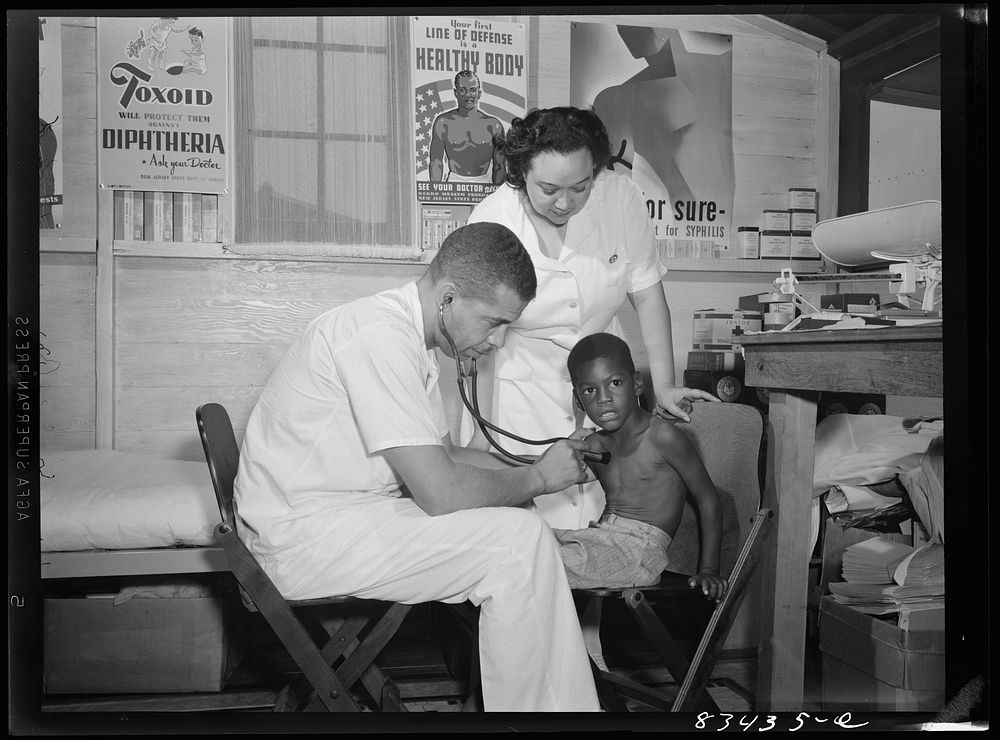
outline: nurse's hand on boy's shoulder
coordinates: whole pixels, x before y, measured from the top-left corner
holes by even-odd
[[[684,387],[663,386],[657,394],[657,404],[654,412],[665,419],[673,421],[690,422],[690,415],[694,410],[693,401],[701,400],[712,402],[720,402],[720,399],[706,391]]]

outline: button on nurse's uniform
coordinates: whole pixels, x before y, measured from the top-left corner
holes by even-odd
[[[567,436],[576,428],[576,410],[566,362],[570,350],[581,337],[601,331],[624,336],[616,315],[629,294],[659,282],[666,271],[658,259],[653,232],[640,188],[626,177],[603,171],[596,179],[585,207],[569,219],[562,251],[554,260],[544,253],[525,208],[531,208],[519,190],[503,185],[479,204],[470,215],[469,222],[498,222],[508,227],[521,239],[535,266],[538,283],[537,294],[507,333],[506,344],[494,357],[495,374],[489,420],[521,436],[534,439]],[[537,510],[553,528],[579,529],[600,517],[605,501],[601,486],[595,482],[535,498]],[[515,454],[539,454],[544,449],[494,434],[499,443]],[[467,410],[463,413],[461,440],[467,444],[474,432],[474,422]]]

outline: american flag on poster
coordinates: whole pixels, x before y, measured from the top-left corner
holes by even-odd
[[[502,180],[502,163],[497,161],[492,144],[493,135],[506,132],[514,118],[525,115],[527,99],[526,34],[524,24],[451,17],[413,17],[412,24],[413,49],[415,170],[418,198],[421,203],[476,203],[495,189]]]

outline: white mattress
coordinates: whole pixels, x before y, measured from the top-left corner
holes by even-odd
[[[87,450],[83,451],[44,452],[41,482],[41,551],[148,548],[215,545],[213,530],[220,518],[207,463],[162,459],[113,450]]]

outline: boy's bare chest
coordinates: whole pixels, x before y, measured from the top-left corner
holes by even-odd
[[[627,497],[636,500],[645,498],[658,499],[675,490],[685,491],[683,482],[673,467],[665,463],[662,458],[647,440],[644,439],[631,444],[621,445],[610,444],[611,460],[605,467],[600,476],[603,488],[608,496]]]

